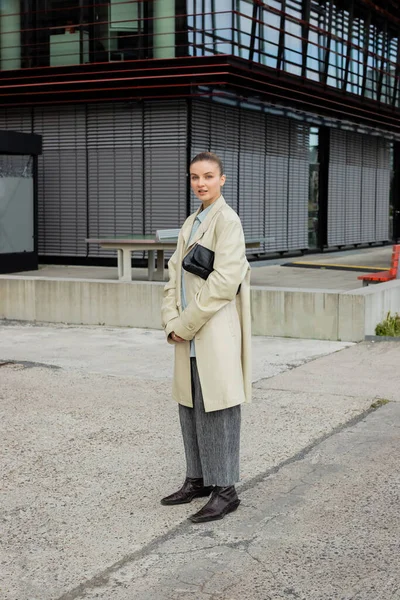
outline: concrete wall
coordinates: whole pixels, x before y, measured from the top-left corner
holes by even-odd
[[[252,287],[252,327],[254,335],[264,335],[329,340],[339,340],[339,330],[342,330],[343,341],[349,341],[347,328],[342,326],[338,307],[340,295],[338,293],[319,290],[308,290]],[[352,337],[356,336],[357,340],[362,338],[362,330],[350,331]]]
[[[0,276],[0,318],[44,322],[97,325],[126,326],[161,329],[160,310],[163,284],[146,282],[124,283],[116,281],[105,281],[69,279],[26,277],[18,276],[8,277]]]
[[[393,314],[400,313],[400,278],[386,283],[370,285],[367,287],[344,294],[342,297],[351,296],[354,302],[364,303],[363,319],[363,323],[365,335],[374,335],[376,325],[385,318],[389,311]]]
[[[0,275],[0,319],[77,324],[138,327],[161,329],[160,310],[164,283],[152,282],[139,282],[125,283],[113,281],[30,277]],[[320,290],[305,290],[258,287],[252,287],[252,318],[253,334],[260,335],[290,337],[327,340],[360,341],[367,335],[373,334],[377,323],[385,317],[388,311],[400,312],[400,280],[343,293]]]

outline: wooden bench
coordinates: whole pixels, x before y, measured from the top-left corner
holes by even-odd
[[[393,248],[391,260],[391,266],[389,270],[360,276],[359,275],[358,279],[363,281],[363,286],[367,286],[370,283],[381,283],[389,281],[400,278],[399,258],[400,256],[400,244],[398,245],[394,245]]]

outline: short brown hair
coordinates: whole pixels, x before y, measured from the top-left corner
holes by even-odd
[[[222,175],[224,174],[224,169],[222,161],[219,157],[219,156],[214,153],[206,151],[207,152],[202,152],[198,154],[191,160],[190,165],[190,166],[196,162],[205,161],[213,162],[217,164],[219,168],[221,176]]]

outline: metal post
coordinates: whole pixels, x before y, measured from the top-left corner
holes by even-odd
[[[311,0],[305,0],[303,3],[302,14],[302,18],[303,22],[302,27],[302,70],[301,75],[304,79],[306,77],[307,69],[307,59],[309,39],[310,20],[311,4]]]
[[[277,67],[278,71],[282,70],[282,66],[284,66],[284,55],[285,33],[285,20],[286,4],[286,0],[282,0],[281,9],[280,29],[278,46]]]
[[[367,67],[368,63],[369,43],[370,38],[371,16],[371,10],[369,10],[367,18],[365,25],[365,30],[366,32],[364,41],[363,58],[363,76],[361,94],[364,98],[366,89]]]
[[[255,1],[253,5],[252,19],[251,34],[250,43],[249,56],[249,60],[252,61],[254,60],[254,56],[255,40],[257,28],[257,21],[259,18],[260,5],[256,2]],[[259,37],[261,38],[261,34]],[[261,63],[261,58],[260,61]]]
[[[392,195],[393,217],[393,240],[396,241],[400,240],[400,142],[394,142],[393,149],[393,178],[391,194]]]
[[[318,238],[317,242],[318,246],[321,250],[328,245],[328,213],[329,191],[329,183],[330,141],[330,131],[328,127],[321,127],[319,131],[319,137],[318,158],[320,166],[319,175],[318,230]]]
[[[392,106],[395,107],[397,102],[397,98],[399,90],[400,80],[400,30],[397,30],[398,43],[397,50],[397,56],[396,67],[395,71],[393,88],[392,97]]]
[[[39,209],[38,208],[39,203],[38,194],[38,156],[34,154],[33,159],[33,218],[34,240],[34,251],[36,259],[38,259],[39,247],[39,234],[38,213]]]
[[[346,57],[345,69],[342,86],[342,91],[347,91],[347,86],[350,67],[351,55],[353,34],[354,14],[354,0],[351,0],[350,4],[349,15],[349,22],[348,37]]]
[[[380,63],[380,70],[378,83],[377,90],[377,96],[376,101],[381,102],[382,89],[386,57],[387,55],[389,58],[389,48],[390,48],[388,32],[388,23],[386,19],[385,22],[383,34],[382,47],[382,57]],[[386,56],[384,55],[386,51]]]
[[[324,66],[322,82],[325,86],[327,83],[329,64],[331,47],[332,35],[332,28],[333,6],[333,0],[331,0],[329,4],[328,24],[327,29],[327,46],[325,51]]]

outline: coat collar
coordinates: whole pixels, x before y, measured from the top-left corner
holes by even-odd
[[[202,236],[209,226],[211,222],[216,214],[226,203],[222,194],[212,205],[203,222],[201,222],[197,231],[190,243],[190,246],[186,246],[190,237],[191,232],[194,222],[201,210],[201,204],[197,211],[189,217],[184,228],[182,232],[186,247],[185,252],[189,250]]]

